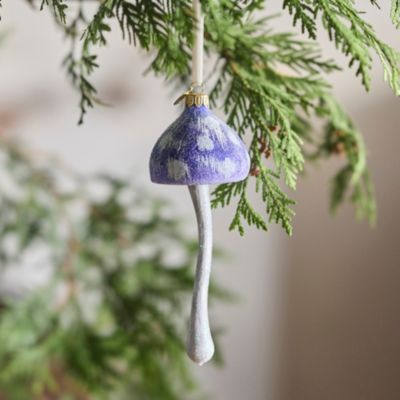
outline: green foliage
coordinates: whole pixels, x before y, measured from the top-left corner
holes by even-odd
[[[331,209],[334,213],[340,204],[345,200],[346,194],[350,192],[350,199],[356,208],[356,214],[359,219],[368,218],[371,224],[375,223],[376,215],[376,206],[373,191],[373,187],[369,172],[366,168],[366,151],[361,136],[340,106],[332,97],[328,96],[321,99],[321,112],[329,112],[331,118],[326,127],[324,140],[314,156],[315,158],[326,157],[333,153],[346,157],[346,163],[332,180],[331,195]]]
[[[61,22],[65,24],[66,22],[66,9],[69,7],[65,4],[64,0],[42,0],[41,4],[40,9],[43,10],[44,6],[51,6],[53,10],[54,14],[60,21]]]
[[[248,143],[252,164],[251,173],[246,182],[222,185],[214,191],[213,206],[227,206],[234,198],[237,202],[236,211],[230,228],[244,232],[243,221],[266,231],[270,222],[280,223],[288,234],[292,233],[293,202],[281,187],[283,183],[291,190],[295,189],[298,175],[304,168],[305,158],[304,147],[311,147],[314,158],[341,155],[331,144],[336,130],[344,131],[344,164],[333,182],[331,201],[333,211],[351,192],[350,199],[356,206],[357,214],[374,221],[373,191],[366,165],[366,157],[362,137],[331,95],[330,87],[324,76],[340,68],[333,60],[323,60],[319,50],[317,24],[319,19],[338,49],[348,57],[350,66],[354,65],[366,89],[370,88],[370,75],[373,53],[378,55],[384,70],[384,76],[396,95],[400,93],[400,54],[378,38],[372,25],[367,22],[352,0],[284,0],[281,7],[293,16],[293,22],[311,41],[300,39],[289,33],[272,31],[269,27],[270,18],[257,19],[255,15],[266,6],[263,0],[236,2],[229,1],[202,0],[202,6],[206,15],[205,42],[207,54],[217,61],[207,81],[214,83],[210,92],[213,107],[222,106],[228,121]],[[149,69],[155,73],[188,85],[193,22],[190,0],[164,1],[103,0],[98,6],[97,11],[91,20],[81,19],[82,42],[80,56],[67,59],[68,72],[81,94],[81,118],[97,101],[95,86],[89,80],[89,76],[98,66],[93,46],[107,44],[107,34],[115,20],[124,38],[153,55]],[[321,136],[311,130],[312,119],[316,116],[323,118],[328,126],[326,135]],[[249,192],[254,187],[264,203],[266,212],[259,212],[251,205]],[[400,19],[400,4],[398,0],[392,0],[391,19],[398,28]],[[64,29],[74,44],[78,35],[71,35],[67,24]],[[53,11],[61,21],[54,8],[54,3],[63,4],[62,0],[54,0]],[[379,1],[373,0],[369,4],[379,7]],[[80,12],[84,14],[84,5],[80,2]],[[356,143],[352,148],[349,143]]]
[[[106,105],[97,96],[97,90],[90,81],[89,77],[98,66],[97,61],[97,56],[91,53],[87,42],[78,50],[79,44],[82,33],[80,32],[83,26],[87,23],[82,2],[80,2],[72,19],[67,23],[60,18],[59,13],[54,12],[57,24],[64,30],[66,36],[70,42],[70,49],[63,61],[63,65],[72,84],[76,88],[80,94],[80,99],[79,103],[80,109],[80,115],[78,124],[82,124],[88,108],[92,108],[95,104]],[[58,7],[65,6],[61,1]],[[104,32],[109,27],[107,26],[103,28]]]
[[[375,52],[380,58],[384,69],[384,76],[389,83],[396,95],[400,95],[400,56],[397,52],[378,38],[372,26],[361,17],[361,12],[355,8],[353,1],[345,0],[285,0],[284,5],[293,16],[294,26],[300,20],[302,29],[307,32],[311,38],[316,39],[316,26],[317,16],[321,17],[324,29],[328,32],[329,37],[342,52],[350,58],[349,67],[357,63],[356,75],[360,75],[366,89],[370,89],[370,71],[372,67],[372,61],[371,50]],[[399,1],[392,1],[392,19],[396,25],[399,17]],[[377,1],[371,2],[376,5]]]
[[[75,17],[71,23],[63,26],[66,36],[71,40],[71,49],[64,62],[71,80],[81,94],[79,124],[82,123],[87,110],[100,102],[96,90],[89,77],[98,66],[97,61],[97,55],[93,53],[92,47],[97,45],[102,46],[107,45],[107,34],[111,31],[110,22],[115,18],[121,31],[122,37],[131,43],[139,46],[147,51],[157,52],[149,67],[156,73],[162,74],[169,78],[178,76],[182,77],[189,74],[190,57],[188,49],[188,43],[191,39],[192,26],[190,17],[191,13],[190,2],[186,0],[170,1],[141,1],[131,2],[127,0],[104,0],[99,6],[91,21],[87,24],[84,14],[84,4],[80,3]],[[82,38],[81,52],[76,53],[77,41]],[[79,29],[84,33],[80,35],[76,34]]]
[[[20,264],[34,267],[29,255],[46,250],[39,261],[40,267],[49,266],[51,281],[36,288],[16,287],[12,293],[0,290],[0,394],[14,400],[58,398],[79,399],[132,399],[132,394],[138,399],[186,399],[195,386],[188,369],[183,340],[186,322],[183,317],[193,283],[193,273],[197,247],[183,232],[167,202],[149,198],[143,191],[121,180],[105,176],[82,179],[53,161],[38,164],[16,142],[0,141],[0,157],[2,166],[0,224],[1,274]],[[212,298],[227,296],[224,291],[212,284]],[[170,258],[172,248],[176,258]]]
[[[398,30],[400,27],[400,1],[398,0],[392,0],[391,3],[391,18],[393,23]]]
[[[276,34],[263,28],[269,20],[247,21],[245,28],[223,20],[227,18],[216,9],[211,9],[209,15],[207,29],[210,34],[209,40],[215,48],[224,48],[220,77],[210,94],[214,105],[221,96],[228,123],[244,136],[248,130],[254,134],[250,146],[250,154],[252,161],[252,169],[257,177],[257,186],[268,211],[270,221],[280,222],[289,235],[292,230],[290,222],[293,212],[289,207],[294,203],[279,188],[276,183],[283,174],[286,183],[290,188],[295,189],[298,173],[303,169],[304,159],[301,148],[303,139],[292,127],[294,121],[299,118],[296,110],[300,108],[307,112],[317,99],[319,93],[325,90],[326,84],[320,79],[313,76],[317,70],[330,71],[338,68],[330,61],[321,60],[320,54],[312,44],[299,41],[289,34]],[[249,222],[266,229],[266,222],[260,223],[261,216],[250,211],[245,195],[246,185],[242,185],[242,194],[232,228],[237,227],[242,234],[244,229],[238,222],[241,214]],[[305,77],[285,75],[276,71],[279,64],[288,64],[300,74],[306,73]],[[216,197],[213,205],[230,203],[231,196],[226,198],[227,190],[221,191],[217,189],[214,193]],[[275,163],[276,171],[266,168],[263,161],[272,154]],[[224,186],[235,188],[236,184],[228,184]],[[228,36],[232,43],[224,42]]]
[[[293,15],[293,24],[295,27],[299,21],[301,25],[301,29],[302,33],[307,33],[310,38],[315,39],[317,38],[317,27],[315,21],[315,12],[311,5],[309,4],[310,2],[299,0],[283,0],[283,9],[287,8],[290,14]]]

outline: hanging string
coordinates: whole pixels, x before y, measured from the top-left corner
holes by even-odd
[[[192,86],[194,90],[201,88],[203,84],[203,69],[204,47],[204,16],[201,11],[201,5],[199,0],[193,0],[194,22],[194,45],[192,51]]]
[[[201,4],[199,0],[193,0],[192,6],[194,17],[194,42],[192,50],[192,62],[191,85],[189,89],[175,100],[174,105],[178,104],[182,99],[186,101],[186,105],[190,106],[187,101],[193,99],[193,104],[197,103],[195,97],[199,93],[203,93],[204,91],[203,77],[204,73],[203,71],[204,59],[204,16],[201,9]],[[208,96],[203,96],[203,98],[198,98],[202,103],[208,107]]]

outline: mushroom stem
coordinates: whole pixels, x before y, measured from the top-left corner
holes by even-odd
[[[192,302],[189,330],[187,344],[187,354],[197,364],[202,365],[211,359],[214,353],[214,345],[209,326],[208,311],[208,289],[210,277],[212,256],[212,223],[209,188],[209,185],[192,185],[188,186],[195,210],[197,219],[199,240],[199,247]]]

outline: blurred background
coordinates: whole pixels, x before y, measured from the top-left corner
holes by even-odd
[[[240,300],[233,304],[217,304],[212,311],[212,320],[226,329],[221,341],[225,360],[223,369],[209,365],[192,368],[213,399],[290,400],[398,400],[400,396],[400,260],[399,231],[400,165],[399,148],[400,105],[384,82],[380,66],[376,62],[371,94],[366,94],[359,81],[325,36],[321,36],[325,56],[338,59],[345,70],[330,77],[336,94],[365,136],[369,151],[369,161],[375,183],[378,206],[378,223],[374,229],[355,221],[351,207],[346,205],[333,219],[328,212],[328,182],[341,160],[309,166],[294,195],[297,201],[294,235],[290,240],[274,225],[267,234],[249,228],[243,238],[227,230],[233,209],[214,211],[215,240],[230,256],[223,262],[218,262],[213,272],[219,283],[238,294]],[[48,13],[32,11],[23,1],[6,1],[2,10],[1,31],[7,35],[0,48],[0,132],[21,138],[33,148],[55,155],[82,173],[106,171],[122,177],[134,176],[150,191],[170,199],[183,214],[194,235],[197,227],[186,188],[151,185],[148,177],[147,162],[153,143],[180,111],[171,105],[177,93],[151,75],[143,75],[149,60],[137,50],[121,40],[118,32],[111,35],[110,46],[100,51],[100,70],[95,77],[101,95],[116,106],[90,110],[83,126],[78,127],[78,99],[65,77],[60,65],[67,47]],[[365,17],[374,24],[382,39],[400,50],[399,35],[389,23],[389,5],[384,5],[381,11],[374,9]],[[276,22],[276,29],[291,30],[291,20],[285,17]],[[268,13],[280,11],[281,2],[268,2]]]

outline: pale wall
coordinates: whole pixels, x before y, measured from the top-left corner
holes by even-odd
[[[372,95],[367,96],[349,71],[335,75],[333,81],[337,94],[365,133],[371,152],[370,160],[376,182],[380,216],[378,228],[371,232],[365,224],[356,224],[347,208],[334,220],[327,213],[327,179],[333,170],[330,166],[310,170],[308,177],[301,182],[296,197],[298,201],[294,238],[287,240],[277,227],[267,235],[250,229],[244,239],[226,231],[232,209],[214,212],[216,241],[232,254],[226,266],[219,263],[214,273],[220,282],[240,295],[242,300],[234,305],[219,305],[212,313],[213,321],[224,326],[227,331],[222,340],[226,363],[224,370],[206,366],[196,371],[215,400],[248,400],[397,400],[400,396],[398,374],[400,366],[400,331],[399,314],[400,290],[398,232],[399,213],[397,209],[400,188],[399,184],[398,129],[400,119],[398,102],[381,82],[381,71],[376,69]],[[114,109],[98,109],[90,112],[83,127],[77,128],[77,98],[68,85],[59,66],[65,51],[60,34],[56,34],[51,19],[44,14],[34,13],[20,1],[4,1],[2,26],[10,28],[10,37],[0,50],[0,107],[23,109],[17,124],[10,127],[12,133],[20,135],[36,147],[57,154],[79,170],[90,172],[104,170],[124,175],[134,174],[154,191],[172,199],[184,213],[195,232],[194,219],[189,198],[184,188],[148,185],[147,162],[152,145],[160,133],[179,113],[172,105],[175,94],[159,80],[141,75],[146,65],[144,58],[113,35],[112,47],[102,52],[102,67],[96,79],[101,90],[105,92],[118,88],[128,100]],[[395,43],[397,37],[384,15],[374,11],[371,15],[385,38]],[[276,25],[281,29],[289,29],[290,21],[286,19]],[[279,9],[280,2],[268,2],[271,12]],[[324,40],[327,55],[336,55],[331,46]]]

